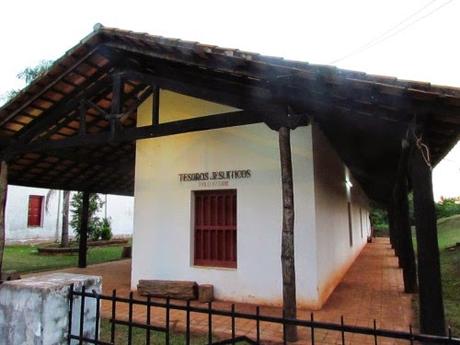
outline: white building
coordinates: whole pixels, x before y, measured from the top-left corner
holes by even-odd
[[[137,142],[135,177],[135,198],[132,277],[131,288],[135,289],[139,279],[189,280],[213,284],[217,299],[276,305],[282,305],[281,238],[282,211],[280,166],[277,133],[263,123],[144,140]],[[350,177],[347,169],[317,126],[313,125],[293,130],[291,137],[295,199],[295,257],[298,306],[320,308],[362,249],[370,232],[367,200],[358,183]],[[232,111],[233,108],[162,90],[160,96],[160,123]],[[151,96],[138,109],[138,126],[148,126],[152,113]]]
[[[57,191],[48,197],[48,189],[10,185],[8,188],[8,194],[5,217],[6,217],[6,243],[12,243],[34,241],[55,241],[60,239],[62,225],[63,191]],[[112,227],[112,232],[114,236],[131,236],[133,227],[133,198],[129,197],[112,195],[101,195],[101,199],[105,202],[99,214],[100,217],[106,217],[110,218]],[[69,227],[70,236],[74,235],[69,225]],[[69,221],[73,212],[69,211]]]
[[[289,178],[282,185],[279,141],[285,152],[292,150],[295,218],[294,231],[296,287],[298,307],[320,308],[363,248],[370,233],[368,198],[392,210],[392,223],[398,230],[400,256],[406,292],[413,292],[417,278],[407,208],[408,180],[413,191],[418,244],[418,268],[422,329],[444,328],[433,320],[443,320],[441,290],[438,260],[430,165],[435,166],[458,140],[458,131],[452,130],[458,122],[460,90],[450,88],[293,61],[235,50],[95,25],[94,31],[69,51],[44,75],[0,109],[0,137],[5,160],[1,162],[10,184],[135,196],[131,287],[135,290],[140,279],[190,280],[213,284],[217,299],[279,305],[283,302],[281,247],[283,213],[290,205],[282,200],[283,189],[290,189]],[[80,266],[85,266],[85,249],[82,245]],[[291,133],[291,144],[284,140],[286,132]],[[287,152],[282,159],[289,162],[291,157]]]

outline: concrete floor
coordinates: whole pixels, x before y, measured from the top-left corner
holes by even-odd
[[[321,310],[314,312],[315,320],[340,323],[340,318],[343,314],[346,324],[372,327],[374,318],[379,328],[408,331],[409,325],[414,323],[414,315],[412,309],[412,300],[415,296],[403,293],[402,271],[398,268],[396,259],[387,239],[378,238],[372,243],[367,245],[328,300]],[[103,276],[103,294],[111,294],[114,288],[119,296],[127,296],[130,291],[130,283],[131,263],[130,259],[114,262],[94,265],[84,269],[72,268],[63,271],[83,274],[98,275]],[[261,339],[272,342],[278,342],[282,340],[282,327],[276,324],[261,323]],[[315,330],[315,344],[341,344],[341,336],[339,332]],[[213,316],[213,330],[218,337],[228,337],[231,331],[231,320],[225,317]],[[207,315],[192,313],[192,333],[207,333]],[[255,321],[245,320],[236,320],[237,335],[247,335],[255,338]],[[170,316],[172,331],[183,331],[185,327],[185,312],[173,310]],[[346,334],[346,344],[374,344],[374,339],[369,336]],[[153,318],[153,324],[164,325],[165,313],[162,309],[152,308]],[[136,306],[134,310],[134,320],[144,323],[146,319],[146,307]],[[127,318],[128,308],[126,304],[118,304],[117,309],[117,318]],[[261,314],[281,316],[280,308],[262,307]],[[235,310],[245,312],[255,312],[255,306],[247,304],[237,304]],[[310,331],[302,328],[299,333],[301,340],[298,342],[304,344],[309,343]],[[109,318],[111,314],[111,302],[102,302],[102,316]],[[212,308],[230,310],[230,303],[215,301]],[[404,344],[408,342],[399,342],[389,339],[379,338],[379,344]],[[298,319],[309,319],[311,311],[307,310],[299,310]],[[135,298],[141,298],[135,293]],[[173,303],[183,303],[178,300]],[[193,305],[201,305],[194,302]]]

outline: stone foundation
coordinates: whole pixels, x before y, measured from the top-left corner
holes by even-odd
[[[55,273],[14,281],[5,282],[0,286],[0,338],[3,345],[16,345],[20,344],[31,345],[56,345],[67,344],[69,317],[69,290],[72,283],[75,291],[81,291],[82,286],[85,286],[88,292],[94,290],[99,293],[101,292],[101,277],[64,273]],[[94,338],[96,315],[96,299],[86,297],[84,315],[84,337]],[[72,323],[72,334],[78,334],[79,328],[81,297],[75,297],[73,306]],[[78,344],[74,340],[72,344]]]

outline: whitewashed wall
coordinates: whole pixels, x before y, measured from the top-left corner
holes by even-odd
[[[214,285],[217,299],[280,305],[282,300],[281,263],[280,257],[282,213],[280,165],[277,133],[271,130],[264,123],[246,126],[170,136],[138,141],[136,159],[135,204],[133,246],[132,289],[135,289],[139,279],[160,279],[191,280]],[[251,169],[252,175],[250,179],[230,180],[228,188],[237,189],[237,269],[197,267],[193,265],[191,210],[192,191],[202,189],[197,182],[180,182],[178,174],[183,173],[236,169]],[[292,132],[292,141],[295,199],[295,241],[298,305],[303,306],[316,305],[318,299],[316,279],[316,250],[312,152],[311,127],[302,127]],[[160,97],[160,119],[166,121],[230,111],[230,108],[184,96],[162,91]],[[138,108],[138,126],[151,124],[151,97]]]
[[[48,210],[45,209],[47,189],[8,185],[8,191],[6,209],[6,239],[7,243],[34,241],[51,241],[58,240],[60,236],[62,224],[62,191],[57,191],[53,193],[48,203]],[[133,197],[113,195],[100,195],[102,200],[108,200],[98,214],[101,218],[106,215],[111,219],[112,229],[113,236],[131,236],[133,227],[133,217],[134,201]],[[43,201],[42,226],[38,227],[28,227],[28,204],[30,195],[40,195],[44,197]],[[72,237],[72,229],[70,234]]]
[[[60,227],[57,227],[58,215],[58,199],[57,194],[49,201],[48,213],[45,208],[47,189],[35,188],[9,185],[8,189],[5,218],[6,224],[6,239],[7,243],[25,240],[54,240],[59,232]],[[30,195],[37,195],[43,196],[42,227],[28,227],[28,204]]]
[[[348,269],[354,261],[367,241],[367,237],[370,233],[370,228],[368,208],[368,202],[358,183],[349,175],[348,171],[324,135],[317,126],[313,123],[313,145],[314,159],[315,193],[318,265],[318,287],[320,295],[320,304],[324,303],[329,295],[341,280]],[[351,202],[353,245],[350,247],[349,233],[348,210],[347,201]],[[348,178],[353,187],[347,187],[346,182]]]
[[[106,203],[103,207],[99,214],[100,217],[109,217],[111,221],[112,230],[113,236],[129,236],[133,234],[134,199],[133,197],[114,195],[101,195],[102,200],[106,201]]]

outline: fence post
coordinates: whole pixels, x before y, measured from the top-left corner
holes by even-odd
[[[78,344],[79,335],[92,339],[95,333],[96,321],[96,304],[94,298],[79,299],[81,295],[80,291],[85,287],[100,292],[101,278],[96,276],[88,276],[65,273],[54,273],[45,275],[29,277],[21,280],[5,282],[0,286],[0,316],[2,320],[0,324],[0,341],[2,345],[28,344],[33,340],[34,345]]]

